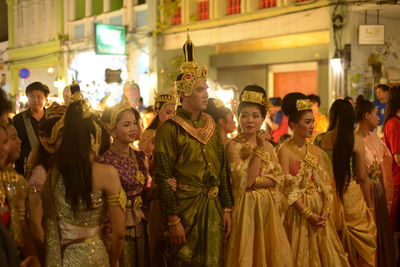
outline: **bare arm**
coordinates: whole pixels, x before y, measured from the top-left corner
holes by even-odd
[[[126,209],[120,205],[108,205],[108,210],[111,220],[111,225],[112,229],[111,236],[111,243],[110,264],[111,267],[118,266],[118,260],[122,251],[124,243],[125,233],[125,213],[123,209]],[[117,170],[111,166],[107,166],[107,172],[103,172],[104,177],[102,178],[103,190],[107,196],[118,195],[122,189]]]
[[[367,171],[365,167],[365,145],[363,140],[360,136],[356,135],[355,136],[355,140],[354,151],[355,155],[356,173],[356,178],[357,182],[360,186],[364,196],[366,203],[369,208],[372,208],[372,204],[369,186],[368,177]]]

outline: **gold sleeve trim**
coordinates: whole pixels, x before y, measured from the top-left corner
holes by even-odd
[[[125,212],[126,208],[127,198],[125,192],[121,186],[119,193],[117,194],[108,195],[107,198],[107,205],[110,206],[120,206],[123,211]]]

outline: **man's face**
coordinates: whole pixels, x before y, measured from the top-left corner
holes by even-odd
[[[29,108],[33,110],[34,111],[38,111],[44,108],[45,105],[47,101],[47,99],[42,91],[38,90],[33,90],[32,92],[28,93],[27,98],[28,96],[28,102]]]
[[[191,95],[187,97],[188,96],[182,96],[184,100],[188,102],[188,104],[193,110],[198,111],[204,111],[207,107],[209,94],[208,96],[208,87],[205,81],[199,81],[193,86],[193,90]]]
[[[388,92],[383,90],[381,89],[383,88],[378,87],[376,90],[377,99],[381,101],[382,102],[387,102],[387,96]]]

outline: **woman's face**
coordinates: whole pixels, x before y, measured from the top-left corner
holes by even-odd
[[[230,110],[225,119],[220,119],[218,124],[221,129],[226,133],[231,133],[235,131],[236,127],[236,123],[234,119],[234,115],[232,111],[231,112]]]
[[[164,104],[164,106],[162,107],[160,112],[158,113],[160,124],[164,123],[167,120],[174,114],[175,110],[175,105],[173,104]]]
[[[377,109],[375,106],[371,112],[372,113],[366,113],[365,116],[366,121],[367,119],[368,124],[368,128],[371,130],[377,128],[379,120],[378,113],[377,114]]]
[[[14,162],[19,158],[21,150],[21,141],[18,136],[17,133],[16,128],[11,124],[7,127],[7,131],[9,146],[8,162]]]
[[[294,134],[296,134],[304,138],[308,138],[312,137],[314,128],[314,117],[312,111],[307,111],[301,116],[300,120],[296,123],[291,122]]]
[[[260,130],[263,120],[262,115],[258,107],[251,105],[253,106],[248,106],[242,109],[240,114],[239,117],[239,123],[243,133],[248,134],[248,135],[255,134]]]
[[[111,131],[111,135],[119,142],[124,143],[131,143],[135,141],[138,133],[138,128],[136,120],[134,115],[132,111],[130,110],[125,110],[127,111],[123,111],[119,120],[117,123],[115,128]]]
[[[9,151],[8,137],[6,131],[3,127],[0,127],[0,167],[4,167],[6,162]]]

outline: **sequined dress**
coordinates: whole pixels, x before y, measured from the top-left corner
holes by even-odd
[[[107,208],[105,197],[101,190],[92,194],[92,208],[88,210],[82,202],[78,209],[74,214],[65,197],[65,189],[62,177],[58,169],[49,169],[48,176],[42,192],[43,203],[46,253],[45,260],[45,266],[53,267],[57,266],[74,267],[91,267],[104,267],[109,266],[109,256],[104,243],[101,237],[101,227],[104,222]]]
[[[301,154],[296,145],[289,140],[283,143],[281,149],[286,148],[298,156],[299,160],[295,160],[289,164],[289,172],[286,176],[285,187],[285,191],[287,196],[289,207],[284,223],[286,231],[292,250],[295,266],[302,267],[313,267],[328,266],[332,267],[341,266],[350,266],[332,220],[329,216],[324,227],[315,227],[306,219],[302,215],[292,204],[299,199],[314,214],[321,215],[324,209],[331,209],[333,195],[330,181],[328,161],[327,156],[318,148],[310,144],[305,145],[307,149],[305,155]]]
[[[246,155],[245,151],[253,151],[244,143],[237,138],[228,142],[227,146],[228,158],[228,164],[231,176],[234,198],[236,202],[232,212],[232,230],[227,242],[226,257],[225,266],[260,267],[288,267],[293,266],[293,261],[290,247],[278,209],[279,205],[274,197],[273,191],[283,183],[283,174],[279,164],[273,162],[268,152],[266,152],[266,163],[262,162],[261,176],[267,177],[275,181],[276,186],[272,188],[246,189],[248,168],[252,155],[248,153]],[[243,157],[234,157],[239,154]]]
[[[122,256],[120,259],[120,267],[137,266],[147,266],[148,262],[148,249],[146,225],[144,220],[145,216],[142,210],[143,202],[142,198],[146,190],[147,178],[147,172],[144,161],[144,153],[142,152],[136,151],[130,148],[131,153],[134,153],[136,160],[109,150],[96,159],[97,162],[114,166],[118,171],[122,186],[127,195],[127,202],[125,216],[125,223],[126,227],[125,238],[125,244]],[[107,218],[103,230],[104,236],[108,244],[111,231],[110,219]]]

